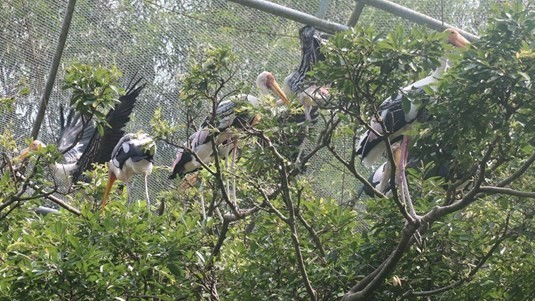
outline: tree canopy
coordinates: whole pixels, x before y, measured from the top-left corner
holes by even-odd
[[[314,67],[304,84],[329,87],[329,97],[319,106],[320,118],[316,123],[294,124],[282,118],[273,98],[258,108],[247,106],[242,110],[254,111],[262,121],[240,132],[239,159],[234,169],[221,157],[184,182],[171,182],[156,198],[167,207],[162,215],[151,214],[141,205],[126,207],[126,193],[118,186],[104,215],[96,207],[102,197],[107,167],[99,165],[86,174],[89,180],[66,192],[51,177],[48,166],[60,157],[53,146],[35,151],[26,162],[18,159],[16,136],[7,128],[0,137],[0,228],[0,300],[256,300],[418,300],[430,297],[437,300],[530,300],[535,298],[534,214],[535,108],[534,78],[535,14],[529,6],[508,3],[496,6],[480,39],[464,50],[455,50],[444,42],[446,34],[399,27],[385,33],[373,27],[360,27],[331,36],[321,49],[325,59]],[[357,156],[358,140],[384,100],[398,93],[400,88],[426,76],[440,64],[445,55],[453,65],[439,80],[435,89],[402,97],[404,111],[413,103],[429,116],[406,132],[411,137],[410,152],[418,162],[407,170],[408,195],[395,189],[391,197],[377,192],[376,197],[341,202],[337,197],[319,197],[315,185],[328,185],[338,179],[327,179],[320,184],[310,180],[306,169],[323,151],[345,171],[338,177],[348,177],[355,195],[359,185],[371,186]],[[152,135],[173,150],[194,131],[199,117],[215,118],[217,105],[239,93],[256,93],[243,83],[243,65],[230,46],[208,46],[189,58],[190,70],[183,74],[177,92],[187,122],[162,118],[165,107],[156,111],[150,125]],[[77,111],[95,113],[95,92],[102,88],[79,89],[79,82],[92,83],[96,73],[111,74],[113,78],[99,81],[110,89],[102,101],[107,109],[122,90],[114,85],[121,72],[114,68],[73,65],[65,79],[65,89],[78,88],[73,96]],[[47,200],[63,207],[58,213],[39,215],[33,209]],[[305,134],[310,146],[296,159],[292,137]],[[16,95],[0,99],[0,112],[12,110]],[[294,100],[283,114],[302,113],[303,107]],[[237,200],[228,192],[228,181],[236,181]],[[448,176],[439,176],[434,171],[447,165]],[[339,137],[349,140],[348,147],[340,148]],[[392,133],[385,132],[381,138],[388,142]],[[391,148],[384,160],[393,161]],[[168,173],[168,165],[155,168]],[[91,101],[82,101],[89,93]]]

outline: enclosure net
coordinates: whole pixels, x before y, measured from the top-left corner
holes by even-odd
[[[183,75],[188,71],[191,57],[200,52],[207,45],[230,45],[244,66],[238,77],[253,84],[255,76],[263,70],[272,71],[280,81],[298,65],[300,53],[298,31],[302,24],[224,0],[184,0],[180,1],[162,0],[78,0],[61,63],[39,138],[47,143],[55,142],[58,132],[58,109],[60,104],[68,104],[68,92],[62,91],[61,86],[65,68],[73,62],[108,66],[115,63],[124,74],[124,83],[136,75],[145,79],[148,84],[138,102],[127,130],[132,131],[144,130],[150,132],[149,122],[157,108],[161,108],[163,118],[174,124],[184,124],[184,119],[179,110],[180,102],[178,93]],[[14,112],[4,112],[0,117],[0,132],[13,132],[21,148],[25,145],[24,139],[29,137],[52,61],[67,3],[63,0],[3,0],[0,6],[0,69],[0,97],[13,96],[17,98]],[[487,1],[443,1],[439,0],[419,1],[397,0],[403,5],[476,34],[486,22],[482,17],[487,9]],[[346,175],[342,166],[336,163],[328,152],[319,152],[304,175],[314,186],[319,196],[336,198],[342,201],[351,200],[357,191],[357,184]],[[367,6],[362,12],[358,25],[373,26],[385,31],[397,24],[413,25],[389,14]],[[324,19],[342,24],[346,24],[355,6],[355,0],[322,0],[329,6]],[[275,2],[312,15],[317,14],[321,0],[276,0]],[[177,149],[160,141],[155,164],[159,166],[171,166]],[[167,178],[167,171],[154,172],[149,181],[151,194],[170,188],[171,182]],[[350,148],[349,139],[336,140],[339,149]],[[134,186],[139,186],[141,179],[135,179]],[[142,194],[138,192],[135,197],[142,198]]]

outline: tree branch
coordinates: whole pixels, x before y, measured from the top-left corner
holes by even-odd
[[[82,214],[81,213],[78,209],[71,206],[62,200],[52,195],[51,196],[51,192],[47,192],[42,188],[36,184],[31,181],[28,181],[28,185],[32,188],[42,193],[44,197],[58,205],[63,208],[78,216]],[[17,178],[23,181],[27,181],[28,179],[23,175],[17,172],[16,177],[17,175]]]
[[[404,293],[402,297],[417,296],[429,296],[434,295],[448,291],[470,281],[472,278],[479,270],[492,255],[502,242],[511,236],[512,236],[512,232],[508,231],[509,226],[509,222],[511,214],[509,210],[506,220],[504,228],[501,237],[497,239],[493,245],[485,255],[481,258],[479,260],[475,267],[464,277],[453,283],[452,284],[435,289],[426,291],[414,291],[410,290]]]
[[[381,284],[384,279],[395,267],[403,255],[405,251],[412,243],[411,238],[418,228],[415,224],[407,223],[402,232],[402,235],[397,247],[379,267],[358,283],[352,287],[350,291],[346,293],[342,299],[342,301],[348,301],[367,300],[372,292]]]
[[[522,164],[514,173],[497,184],[496,186],[501,187],[505,186],[509,184],[523,175],[535,161],[535,153],[533,153],[527,160],[527,161]]]
[[[310,225],[303,217],[299,211],[296,214],[299,220],[307,230],[312,238],[313,241],[319,251],[322,258],[326,257],[325,256],[325,251],[322,244],[320,239],[316,232]]]
[[[491,186],[482,186],[478,189],[481,193],[492,194],[502,194],[520,197],[533,198],[535,198],[535,192],[529,192],[516,190],[508,188]]]

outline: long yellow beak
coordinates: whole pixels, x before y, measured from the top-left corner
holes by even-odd
[[[280,97],[287,106],[290,104],[288,97],[285,94],[279,85],[276,81],[273,81],[272,85],[271,86],[272,91],[279,97]]]
[[[457,38],[454,38],[452,44],[456,46],[457,47],[462,48],[466,48],[470,43],[468,40],[461,35],[460,34],[455,37]]]
[[[103,199],[101,203],[101,209],[103,212],[108,201],[109,195],[114,182],[115,182],[116,178],[116,176],[111,172],[109,172],[109,175],[108,180],[104,194]]]
[[[450,28],[451,29],[446,29],[449,34],[448,38],[448,42],[457,47],[461,48],[465,48],[469,45],[471,44],[468,40],[461,35],[458,31]]]
[[[14,161],[19,162],[27,158],[30,154],[30,149],[28,146],[27,148],[23,149],[18,156],[13,159]]]

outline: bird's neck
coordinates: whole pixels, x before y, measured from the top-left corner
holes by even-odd
[[[69,183],[70,181],[70,177],[74,172],[77,168],[77,163],[73,163],[63,164],[56,163],[52,165],[51,166],[54,171],[54,175],[55,177],[60,179],[61,180],[65,183]]]
[[[439,78],[442,76],[443,72],[447,70],[450,66],[450,63],[448,59],[444,57],[443,56],[440,60],[441,64],[437,69],[435,69],[432,75],[433,77],[438,79]]]

